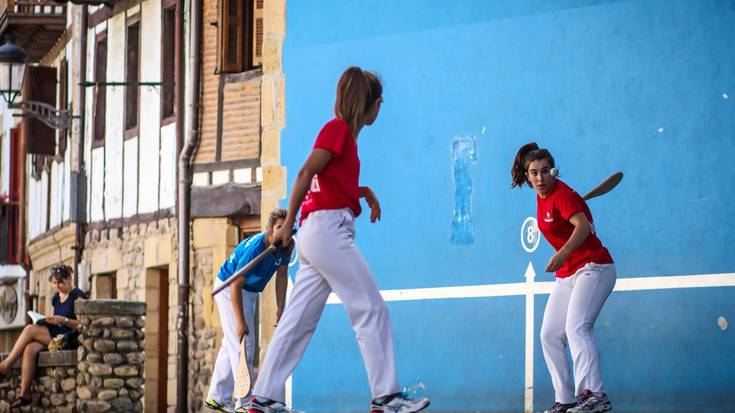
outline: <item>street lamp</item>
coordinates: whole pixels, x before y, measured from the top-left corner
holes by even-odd
[[[17,95],[21,93],[22,82],[27,60],[27,54],[25,50],[15,44],[15,35],[8,32],[5,36],[6,43],[0,47],[0,94],[10,107],[12,106]]]
[[[48,126],[55,129],[69,129],[73,117],[68,110],[61,110],[52,105],[43,102],[31,101],[26,101],[15,104],[15,99],[21,93],[24,74],[26,68],[27,54],[23,48],[15,44],[15,35],[8,32],[5,36],[6,43],[0,47],[0,93],[10,109],[18,109],[19,113],[12,116],[31,117],[36,118]]]

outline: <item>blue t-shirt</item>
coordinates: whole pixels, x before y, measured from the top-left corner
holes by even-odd
[[[76,320],[77,318],[74,312],[74,304],[77,299],[87,299],[86,294],[78,288],[74,288],[69,294],[67,298],[64,302],[61,302],[59,293],[57,291],[52,298],[53,313],[54,315]],[[54,337],[59,334],[64,334],[73,330],[69,327],[64,325],[53,325],[49,324],[48,326],[51,336]]]
[[[217,276],[219,280],[224,281],[246,265],[266,249],[265,237],[266,233],[263,232],[247,238],[239,243],[229,258],[223,263]],[[288,258],[284,257],[281,248],[277,252],[266,257],[254,268],[244,275],[247,280],[243,287],[244,290],[251,292],[262,292],[268,282],[279,266],[288,264]]]

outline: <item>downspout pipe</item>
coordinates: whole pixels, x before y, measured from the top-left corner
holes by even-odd
[[[187,62],[183,60],[184,29],[184,19],[183,0],[177,0],[177,11],[179,20],[177,36],[179,46],[180,58],[176,66],[178,83],[177,88],[177,132],[181,133],[178,137],[183,138],[183,116],[186,122],[186,139],[179,154],[178,165],[178,268],[179,292],[177,326],[177,381],[176,412],[184,412],[188,411],[189,380],[188,360],[189,318],[190,273],[190,239],[191,225],[190,218],[192,160],[199,143],[199,118],[201,39],[201,0],[189,0],[189,44]],[[185,63],[189,64],[189,88],[183,88]],[[187,94],[186,115],[182,110],[184,105],[183,96],[185,90]]]
[[[86,213],[86,177],[84,157],[84,146],[86,134],[86,88],[80,86],[79,99],[79,105],[78,114],[79,114],[77,140],[76,150],[77,154],[76,163],[76,174],[75,178],[76,184],[76,237],[74,256],[74,271],[76,279],[76,285],[80,284],[79,275],[79,265],[81,261],[84,244]],[[87,67],[88,29],[89,18],[88,5],[85,4],[81,6],[80,38],[79,79],[79,85],[86,83]]]

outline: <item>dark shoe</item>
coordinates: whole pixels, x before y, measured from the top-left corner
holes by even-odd
[[[11,411],[12,409],[18,409],[22,407],[30,405],[34,402],[32,398],[18,397],[10,406]]]
[[[611,402],[606,394],[602,393],[599,397],[595,395],[587,389],[581,396],[581,398],[577,405],[569,409],[566,413],[603,413],[612,410]]]
[[[544,413],[567,413],[570,408],[575,407],[577,403],[573,403],[565,404],[559,402],[555,402],[550,408],[544,411]]]
[[[400,392],[371,401],[371,413],[391,412],[394,413],[412,413],[422,411],[431,404],[427,398],[413,399],[409,398],[406,393]]]

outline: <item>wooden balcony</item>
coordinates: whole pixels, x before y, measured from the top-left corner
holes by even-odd
[[[0,35],[11,32],[17,35],[16,43],[27,51],[30,62],[38,62],[51,50],[66,28],[66,4],[46,0],[0,0]]]

